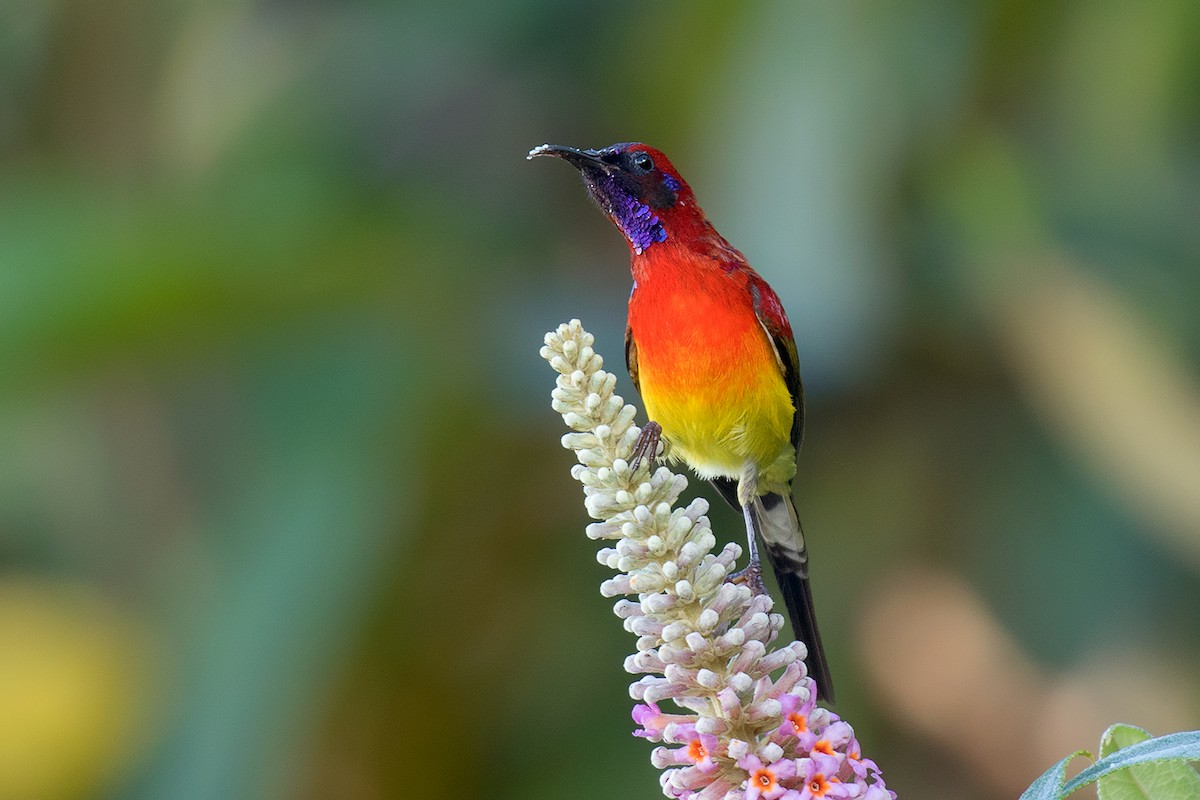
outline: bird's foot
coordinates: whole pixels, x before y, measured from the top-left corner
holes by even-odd
[[[633,472],[637,471],[643,459],[647,460],[649,471],[653,471],[655,467],[655,459],[662,436],[662,428],[658,423],[650,421],[642,428],[634,446],[630,463],[630,467]]]
[[[761,562],[753,559],[745,568],[729,576],[729,582],[736,584],[745,584],[755,595],[766,594],[766,589],[763,583],[762,574]]]

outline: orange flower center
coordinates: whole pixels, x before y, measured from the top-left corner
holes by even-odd
[[[751,780],[764,790],[769,790],[775,785],[776,781],[774,773],[767,769],[763,769],[755,772]]]
[[[702,761],[708,756],[708,752],[699,739],[694,739],[689,743],[687,753],[689,759],[694,763],[698,763]]]
[[[829,783],[822,774],[815,774],[811,780],[808,787],[814,797],[823,797],[829,789]]]
[[[834,755],[834,751],[829,741],[827,740],[820,740],[814,744],[813,749],[812,747],[813,752],[820,752],[829,755]]]
[[[787,717],[791,724],[796,734],[807,732],[807,726],[806,717],[802,714],[794,712]]]

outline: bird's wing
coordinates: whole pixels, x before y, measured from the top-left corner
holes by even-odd
[[[627,325],[625,332],[625,357],[628,372],[632,380],[636,390],[640,393],[640,386],[638,370],[638,365],[637,346],[633,335],[631,326]]]
[[[804,409],[803,389],[800,375],[797,351],[788,319],[777,296],[765,281],[747,268],[749,275],[749,287],[756,316],[774,351],[781,374],[791,396],[795,410],[791,434],[791,442],[798,452],[803,435]],[[718,477],[710,479],[711,483],[735,510],[742,510],[737,493],[737,480]],[[626,357],[636,385],[636,349],[627,330],[626,339]]]
[[[819,696],[832,702],[834,694],[827,661],[817,626],[808,574],[808,557],[803,533],[789,490],[781,494],[771,492],[755,498],[750,510],[757,532],[762,538],[795,634],[808,648],[806,664],[817,685]],[[772,343],[779,366],[795,408],[791,437],[792,445],[799,450],[803,434],[804,401],[797,351],[789,322],[777,296],[763,280],[753,275],[750,284],[756,317]],[[728,499],[726,487],[716,486]]]
[[[779,366],[795,408],[791,437],[792,444],[798,451],[803,438],[804,406],[803,388],[799,368],[798,354],[790,325],[779,298],[765,281],[753,274],[750,285],[755,314],[773,347]]]

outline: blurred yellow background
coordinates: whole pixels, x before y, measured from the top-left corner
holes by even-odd
[[[1132,722],[1158,734],[1200,725],[1200,4],[1187,0],[826,2],[383,3],[18,0],[0,5],[0,800],[119,800],[660,797],[646,742],[634,738],[622,659],[634,646],[596,590],[603,577],[549,397],[553,375],[536,355],[544,331],[578,315],[636,402],[621,365],[628,252],[564,165],[523,159],[540,142],[592,147],[639,139],[669,152],[718,227],[780,292],[795,328],[810,408],[796,497],[812,547],[815,595],[845,717],[902,798],[1010,799],[1060,756],[1096,744],[1108,722]],[[714,503],[717,533],[741,540],[740,517]]]

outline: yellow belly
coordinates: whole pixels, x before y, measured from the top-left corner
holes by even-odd
[[[740,478],[750,463],[756,467],[762,488],[789,483],[795,472],[795,451],[790,440],[795,409],[769,342],[760,330],[753,330],[741,341],[724,341],[718,352],[683,343],[678,347],[657,348],[659,352],[647,352],[639,347],[639,384],[648,417],[660,424],[670,445],[670,458],[682,459],[702,478],[725,477]]]

